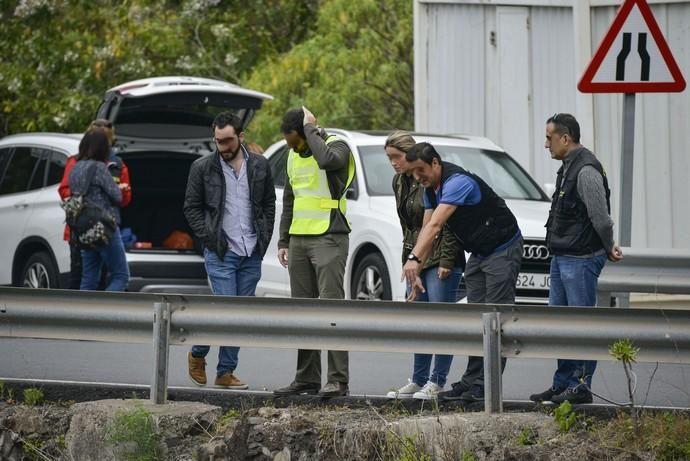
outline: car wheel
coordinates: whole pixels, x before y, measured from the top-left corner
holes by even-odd
[[[45,252],[38,252],[31,255],[25,263],[21,273],[21,286],[32,288],[58,288],[58,278],[57,269],[49,254]]]
[[[370,253],[361,259],[358,263],[353,274],[351,286],[351,298],[358,300],[391,300],[392,296],[389,273],[385,262],[382,256],[378,253]]]

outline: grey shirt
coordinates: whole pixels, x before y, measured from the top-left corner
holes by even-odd
[[[586,165],[580,171],[577,178],[577,191],[587,210],[588,215],[592,225],[603,243],[605,252],[608,253],[612,250],[614,243],[613,228],[614,224],[609,214],[607,207],[606,194],[601,174],[592,165]],[[564,175],[571,164],[579,149],[573,151],[563,160],[564,170]],[[594,254],[600,254],[603,252],[600,251]],[[585,255],[582,257],[587,257],[592,255]]]
[[[242,148],[242,154],[244,158],[239,172],[235,171],[233,167],[218,156],[222,168],[226,186],[226,191],[222,229],[223,229],[230,251],[240,256],[252,256],[257,243],[257,235],[254,228],[247,173],[247,166],[248,154]]]

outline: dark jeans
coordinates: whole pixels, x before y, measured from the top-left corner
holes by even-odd
[[[103,247],[95,249],[81,249],[82,263],[82,276],[80,290],[97,290],[101,277],[101,268],[105,265],[108,271],[108,284],[105,291],[125,291],[129,280],[129,270],[124,247],[119,229],[116,228],[109,244]]]
[[[70,232],[69,244],[70,252],[70,266],[69,289],[79,290],[81,283],[82,264],[81,255],[81,248],[75,232]]]

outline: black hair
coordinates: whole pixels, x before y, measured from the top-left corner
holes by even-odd
[[[579,144],[580,140],[580,127],[578,122],[573,115],[566,113],[556,113],[547,120],[546,124],[553,123],[555,132],[561,135],[567,134],[572,138],[574,142]]]
[[[296,131],[298,135],[304,139],[306,139],[303,122],[304,120],[304,111],[300,108],[298,109],[292,109],[287,112],[284,116],[281,125],[281,131],[283,134],[287,134],[293,131]]]
[[[109,158],[110,148],[111,148],[109,140],[103,129],[96,128],[87,130],[79,144],[79,152],[77,160],[95,160],[104,162]]]
[[[212,125],[212,129],[214,130],[217,128],[222,129],[229,125],[233,127],[237,136],[243,131],[242,122],[239,116],[231,112],[225,111],[218,114],[215,118]]]
[[[425,142],[421,142],[416,144],[407,151],[405,157],[407,162],[413,162],[419,159],[431,165],[435,158],[440,164],[441,160],[440,155],[430,143]]]

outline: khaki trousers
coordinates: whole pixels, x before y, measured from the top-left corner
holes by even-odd
[[[344,276],[349,244],[348,234],[327,234],[318,236],[301,236],[291,235],[288,254],[288,267],[290,278],[291,294],[293,298],[344,299]],[[303,383],[312,383],[321,385],[321,351],[299,349],[295,381]],[[347,384],[349,380],[349,360],[347,351],[328,351],[328,383],[338,382]]]

